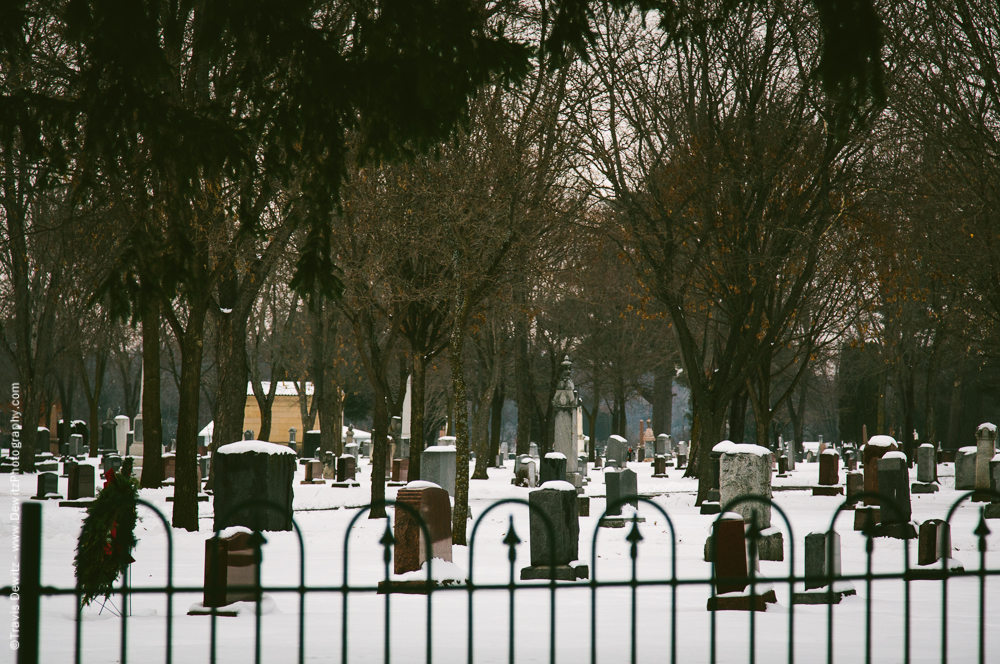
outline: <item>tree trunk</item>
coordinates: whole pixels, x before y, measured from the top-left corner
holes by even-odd
[[[191,306],[186,328],[178,339],[182,355],[176,447],[176,473],[172,527],[195,531],[199,530],[197,496],[199,492],[197,464],[197,441],[200,398],[201,367],[203,356],[204,325],[207,312],[207,304],[198,303]]]
[[[654,376],[653,397],[651,423],[655,435],[664,434],[671,434],[672,404],[672,392],[673,380],[670,366],[661,366]]]
[[[421,352],[413,352],[413,372],[411,382],[411,399],[410,452],[408,470],[408,481],[420,480],[420,459],[425,446],[424,432],[425,412],[426,362]]]
[[[591,408],[587,415],[589,430],[590,440],[588,448],[588,460],[591,462],[596,462],[596,449],[597,445],[596,430],[596,425],[599,413],[600,403],[600,395],[599,384],[595,377],[594,384],[593,399]]]
[[[489,465],[495,467],[500,452],[501,436],[502,414],[505,398],[505,391],[502,384],[496,387],[491,405],[490,434],[490,450],[489,448],[490,461]]]
[[[324,460],[327,451],[338,457],[342,454],[342,397],[336,359],[336,311],[334,306],[327,304],[318,306],[319,314],[316,318],[320,333],[318,343],[314,341],[314,379],[317,383],[314,399],[319,399],[318,412],[320,423],[320,458]]]
[[[721,439],[721,434],[725,419],[725,407],[714,409],[711,403],[701,405],[699,417],[697,448],[690,454],[697,459],[697,474],[699,481],[696,505],[700,506],[707,498],[712,484],[710,453],[713,448]]]
[[[465,306],[456,307],[456,318],[452,328],[449,346],[449,357],[452,373],[452,396],[454,407],[453,422],[456,440],[456,481],[453,517],[453,544],[464,546],[467,542],[467,535],[470,444],[467,417],[467,400],[463,358],[462,354],[467,315]]]
[[[162,448],[162,423],[160,405],[160,326],[161,322],[159,302],[154,296],[145,296],[140,304],[142,315],[143,390],[142,394],[143,434],[143,464],[141,482],[142,488],[159,488],[163,479]]]
[[[523,315],[518,313],[514,322],[515,376],[517,415],[517,422],[515,448],[517,455],[528,454],[531,440],[533,403],[534,397],[532,393],[530,367],[530,360],[528,352],[528,324]]]
[[[734,442],[739,443],[744,443],[744,436],[746,420],[746,411],[748,398],[746,388],[738,393],[734,394],[730,401],[729,416],[729,439]]]
[[[249,372],[247,361],[247,342],[250,307],[238,305],[237,284],[234,276],[219,281],[219,299],[221,308],[228,311],[219,311],[216,328],[217,334],[216,342],[218,393],[216,401],[214,429],[211,446],[213,456],[219,446],[242,440],[247,397],[247,388]],[[213,481],[210,473],[209,482]]]
[[[386,397],[382,392],[382,388],[373,384],[375,395],[373,414],[372,447],[371,457],[372,465],[372,475],[371,508],[369,514],[370,519],[386,518],[385,501],[385,486],[386,460],[388,441],[389,412]]]
[[[87,374],[85,359],[81,359],[80,367],[89,413],[89,436],[88,445],[90,458],[96,458],[99,453],[100,430],[99,407],[100,396],[103,388],[104,377],[107,364],[107,352],[99,349],[95,354],[95,368],[94,385],[91,389]]]

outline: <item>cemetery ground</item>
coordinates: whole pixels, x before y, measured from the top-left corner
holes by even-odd
[[[789,661],[788,646],[793,641],[795,662],[827,662],[828,605],[790,605],[789,583],[774,582],[778,602],[763,612],[707,611],[711,565],[704,561],[704,543],[717,516],[701,515],[694,505],[696,480],[682,478],[680,469],[668,468],[667,478],[654,478],[650,462],[628,464],[638,475],[638,489],[669,513],[676,531],[676,578],[707,582],[675,586],[667,584],[636,587],[634,608],[630,586],[596,589],[596,662],[628,662],[634,637],[636,661],[670,662],[673,640],[678,663],[710,662],[714,627],[716,662],[749,662],[752,624],[757,662]],[[371,465],[362,459],[358,488],[332,488],[329,484],[299,485],[304,468],[298,465],[294,486],[294,516],[305,542],[305,586],[327,588],[305,595],[304,632],[305,662],[340,662],[342,656],[344,541],[350,521],[369,500]],[[870,600],[872,662],[905,662],[905,606],[910,603],[909,662],[941,662],[943,582],[934,580],[875,580],[869,590],[863,579],[852,581],[858,592],[832,608],[834,662],[865,662],[867,606]],[[385,662],[385,622],[388,603],[391,661],[425,662],[428,598],[420,595],[380,595],[351,591],[347,601],[348,661]],[[784,561],[760,561],[760,576],[781,578],[790,574],[789,545],[795,544],[795,574],[803,575],[805,535],[826,530],[843,496],[813,496],[808,488],[817,484],[818,464],[799,462],[787,478],[774,478],[774,503],[789,516],[792,534],[775,508],[771,523],[784,531]],[[596,528],[605,506],[602,471],[591,468],[585,494],[591,497],[590,517],[580,517],[580,559],[598,581],[629,581],[633,572],[629,528]],[[513,575],[530,562],[527,506],[507,503],[487,513],[475,537],[474,582],[506,585],[512,577],[505,537],[512,519],[521,541]],[[542,662],[550,660],[551,593],[547,581],[519,581],[514,596],[514,645],[516,662]],[[85,510],[45,502],[42,513],[42,585],[70,588],[74,585],[73,557]],[[591,586],[584,580],[560,585],[555,595],[555,660],[561,663],[591,660]],[[949,661],[970,663],[979,657],[980,577],[965,576],[947,582],[947,633]],[[470,596],[464,589],[444,589],[431,594],[433,662],[466,661]],[[510,593],[505,589],[476,591],[472,597],[474,662],[508,661]],[[266,592],[260,631],[261,662],[290,662],[297,658],[300,613],[298,593]],[[166,595],[132,595],[127,620],[128,661],[157,662],[165,657]],[[115,595],[105,608],[100,600],[83,610],[81,662],[120,662],[122,597]],[[671,580],[671,531],[659,511],[641,503],[636,578],[643,582]],[[130,583],[136,587],[166,585],[167,539],[158,517],[141,507]],[[387,522],[360,517],[350,535],[349,584],[373,588],[386,575],[381,540]],[[71,662],[75,648],[74,597],[42,598],[40,662]],[[210,661],[210,617],[186,615],[190,606],[203,600],[200,592],[174,596],[173,662]],[[173,530],[174,586],[199,587],[203,581],[205,541],[212,533],[212,502],[199,503],[201,532]],[[264,532],[262,585],[299,586],[299,546],[294,532]],[[252,603],[237,617],[217,618],[217,662],[254,660],[255,620]],[[952,516],[952,555],[971,572],[980,569],[977,529],[981,505],[965,501]],[[469,482],[473,523],[497,500],[527,497],[531,489],[512,486],[513,460],[503,468],[489,469],[490,480]],[[912,496],[913,522],[944,517],[962,492],[954,490],[954,463],[939,464],[941,491]],[[854,513],[842,511],[835,527],[841,538],[843,575],[862,575],[867,571],[866,538],[853,529]],[[985,661],[1000,657],[1000,578],[985,578]],[[872,572],[902,572],[905,541],[875,538]],[[1000,521],[988,521],[986,569],[1000,568]],[[453,547],[453,565],[441,563],[435,577],[469,571],[469,547]],[[141,491],[141,497],[169,515],[171,487]],[[8,545],[0,549],[0,568],[10,569],[15,560]],[[12,525],[5,519],[0,526],[2,541],[10,542]],[[911,566],[916,564],[917,541],[909,541]],[[2,500],[10,502],[10,482],[3,482]],[[794,612],[794,639],[788,638],[791,608]],[[597,532],[597,558],[591,560],[591,545]],[[22,488],[33,483],[33,476],[22,477]],[[398,488],[387,487],[387,499],[393,499]],[[60,493],[64,495],[66,478],[60,478]]]

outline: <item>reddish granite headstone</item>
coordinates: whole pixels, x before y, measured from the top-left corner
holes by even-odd
[[[654,460],[654,475],[666,475],[666,460],[665,456],[657,456]]]
[[[221,607],[237,601],[254,601],[255,597],[252,589],[246,588],[235,590],[229,589],[241,586],[253,586],[255,578],[254,550],[250,543],[251,534],[247,532],[238,532],[228,537],[222,538],[213,537],[205,541],[204,595],[203,602],[204,607]],[[214,548],[216,555],[212,555]]]
[[[409,459],[394,459],[392,463],[392,473],[391,480],[395,482],[407,482]]]
[[[747,561],[744,520],[738,513],[725,513],[714,523],[712,543],[716,578],[720,580],[716,584],[716,594],[743,591],[748,584],[748,565]]]
[[[864,491],[875,494],[879,493],[878,474],[878,461],[884,454],[898,449],[895,440],[888,436],[879,435],[871,437],[863,450],[864,480]],[[870,496],[864,499],[865,505],[879,505],[878,498]]]
[[[833,450],[825,450],[820,454],[819,473],[819,485],[831,486],[839,484],[839,455]]]
[[[171,453],[165,454],[162,458],[163,462],[163,479],[174,478],[176,477],[176,456]]]
[[[452,561],[451,502],[447,491],[429,482],[413,482],[397,491],[396,502],[410,506],[420,515],[427,527],[431,540],[432,557]],[[426,559],[426,545],[424,533],[415,517],[410,511],[396,507],[395,512],[395,532],[394,573],[399,574],[420,569]]]

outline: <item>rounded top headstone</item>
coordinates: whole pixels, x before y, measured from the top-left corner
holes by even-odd
[[[576,492],[576,487],[572,484],[564,480],[550,480],[540,484],[539,490],[551,490]]]
[[[411,490],[415,490],[431,488],[442,488],[439,484],[432,482],[424,480],[416,480],[406,484],[404,488]]]
[[[886,435],[876,435],[869,438],[867,445],[875,447],[890,447],[896,445],[896,441],[893,437]]]
[[[881,459],[898,459],[904,461],[908,460],[906,456],[902,451],[892,451],[885,454]]]

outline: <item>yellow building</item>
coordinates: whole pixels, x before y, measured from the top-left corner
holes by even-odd
[[[304,435],[299,400],[295,382],[290,381],[280,381],[277,386],[271,412],[271,424],[269,442],[278,443],[289,443],[289,429],[294,427],[296,431],[296,441],[301,444]],[[248,381],[243,430],[252,430],[255,438],[259,437],[261,424],[260,412],[257,401],[253,393],[252,386]],[[311,406],[314,389],[312,382],[306,382],[307,409]],[[262,387],[266,394],[270,388],[269,382],[263,382]]]

